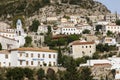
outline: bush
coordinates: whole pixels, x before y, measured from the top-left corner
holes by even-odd
[[[43,79],[45,76],[45,72],[41,67],[39,70],[38,68],[37,74],[38,80],[43,80]]]

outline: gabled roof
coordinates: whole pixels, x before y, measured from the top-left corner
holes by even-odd
[[[84,45],[91,44],[95,44],[95,42],[89,42],[77,40],[77,41],[72,42],[72,45]]]
[[[37,48],[27,47],[23,47],[21,48],[12,49],[9,51],[31,51],[44,52],[57,52],[54,50],[47,49],[41,48]]]

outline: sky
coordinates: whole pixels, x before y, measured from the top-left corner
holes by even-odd
[[[120,0],[97,0],[99,1],[105,5],[105,7],[106,5],[108,9],[113,13],[115,13],[117,10],[117,14],[118,12],[120,15]]]

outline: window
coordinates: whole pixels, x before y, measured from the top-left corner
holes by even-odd
[[[22,65],[22,61],[20,61],[20,65]]]
[[[49,62],[49,66],[51,66],[51,62]]]
[[[54,67],[56,64],[54,61],[53,63]]]
[[[38,65],[40,65],[40,61],[38,61]]]
[[[11,63],[9,61],[9,66],[11,66]]]
[[[82,51],[83,56],[86,54],[84,53],[86,52]]]
[[[20,57],[22,57],[22,53],[20,53]]]
[[[7,55],[6,53],[5,58],[8,59],[8,54]]]
[[[31,54],[31,57],[33,57],[33,54]]]
[[[44,53],[43,55],[43,59],[45,57]]]
[[[84,46],[81,47],[84,48]]]
[[[28,53],[26,53],[26,57],[28,57]]]
[[[26,61],[26,65],[28,65],[28,61]]]
[[[54,53],[53,58],[55,58],[55,54]]]
[[[33,61],[31,61],[31,65],[33,65]]]
[[[51,54],[49,54],[49,58],[51,58]]]
[[[91,51],[90,52],[91,54]]]
[[[91,49],[91,46],[90,47]]]
[[[40,58],[40,54],[38,54],[38,58]]]

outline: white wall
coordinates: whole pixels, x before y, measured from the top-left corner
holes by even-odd
[[[9,67],[10,61],[10,54],[8,54],[0,53],[0,67]],[[5,58],[5,55],[8,55],[8,58]]]
[[[49,52],[43,52],[29,51],[20,51],[22,52],[16,51],[12,51],[11,53],[11,57],[13,57],[15,58],[11,58],[12,63],[11,66],[38,66],[43,65],[43,61],[44,62],[48,65],[46,66],[49,66],[49,62],[51,62],[51,65],[54,66],[54,61],[56,66],[57,64],[57,53]],[[20,65],[20,60],[24,60],[22,62],[22,65]],[[40,58],[38,58],[38,54],[40,54]],[[49,54],[51,54],[51,58],[49,58]],[[28,65],[26,65],[26,61],[28,61]],[[31,65],[31,61],[33,61],[33,65]],[[45,58],[42,57],[44,53],[45,57]],[[40,65],[38,65],[38,63],[40,60]],[[22,53],[22,55],[20,58],[20,54]],[[28,57],[26,57],[26,54],[28,54]],[[31,54],[33,54],[33,57],[31,57]],[[53,55],[55,55],[55,58],[53,58]]]

